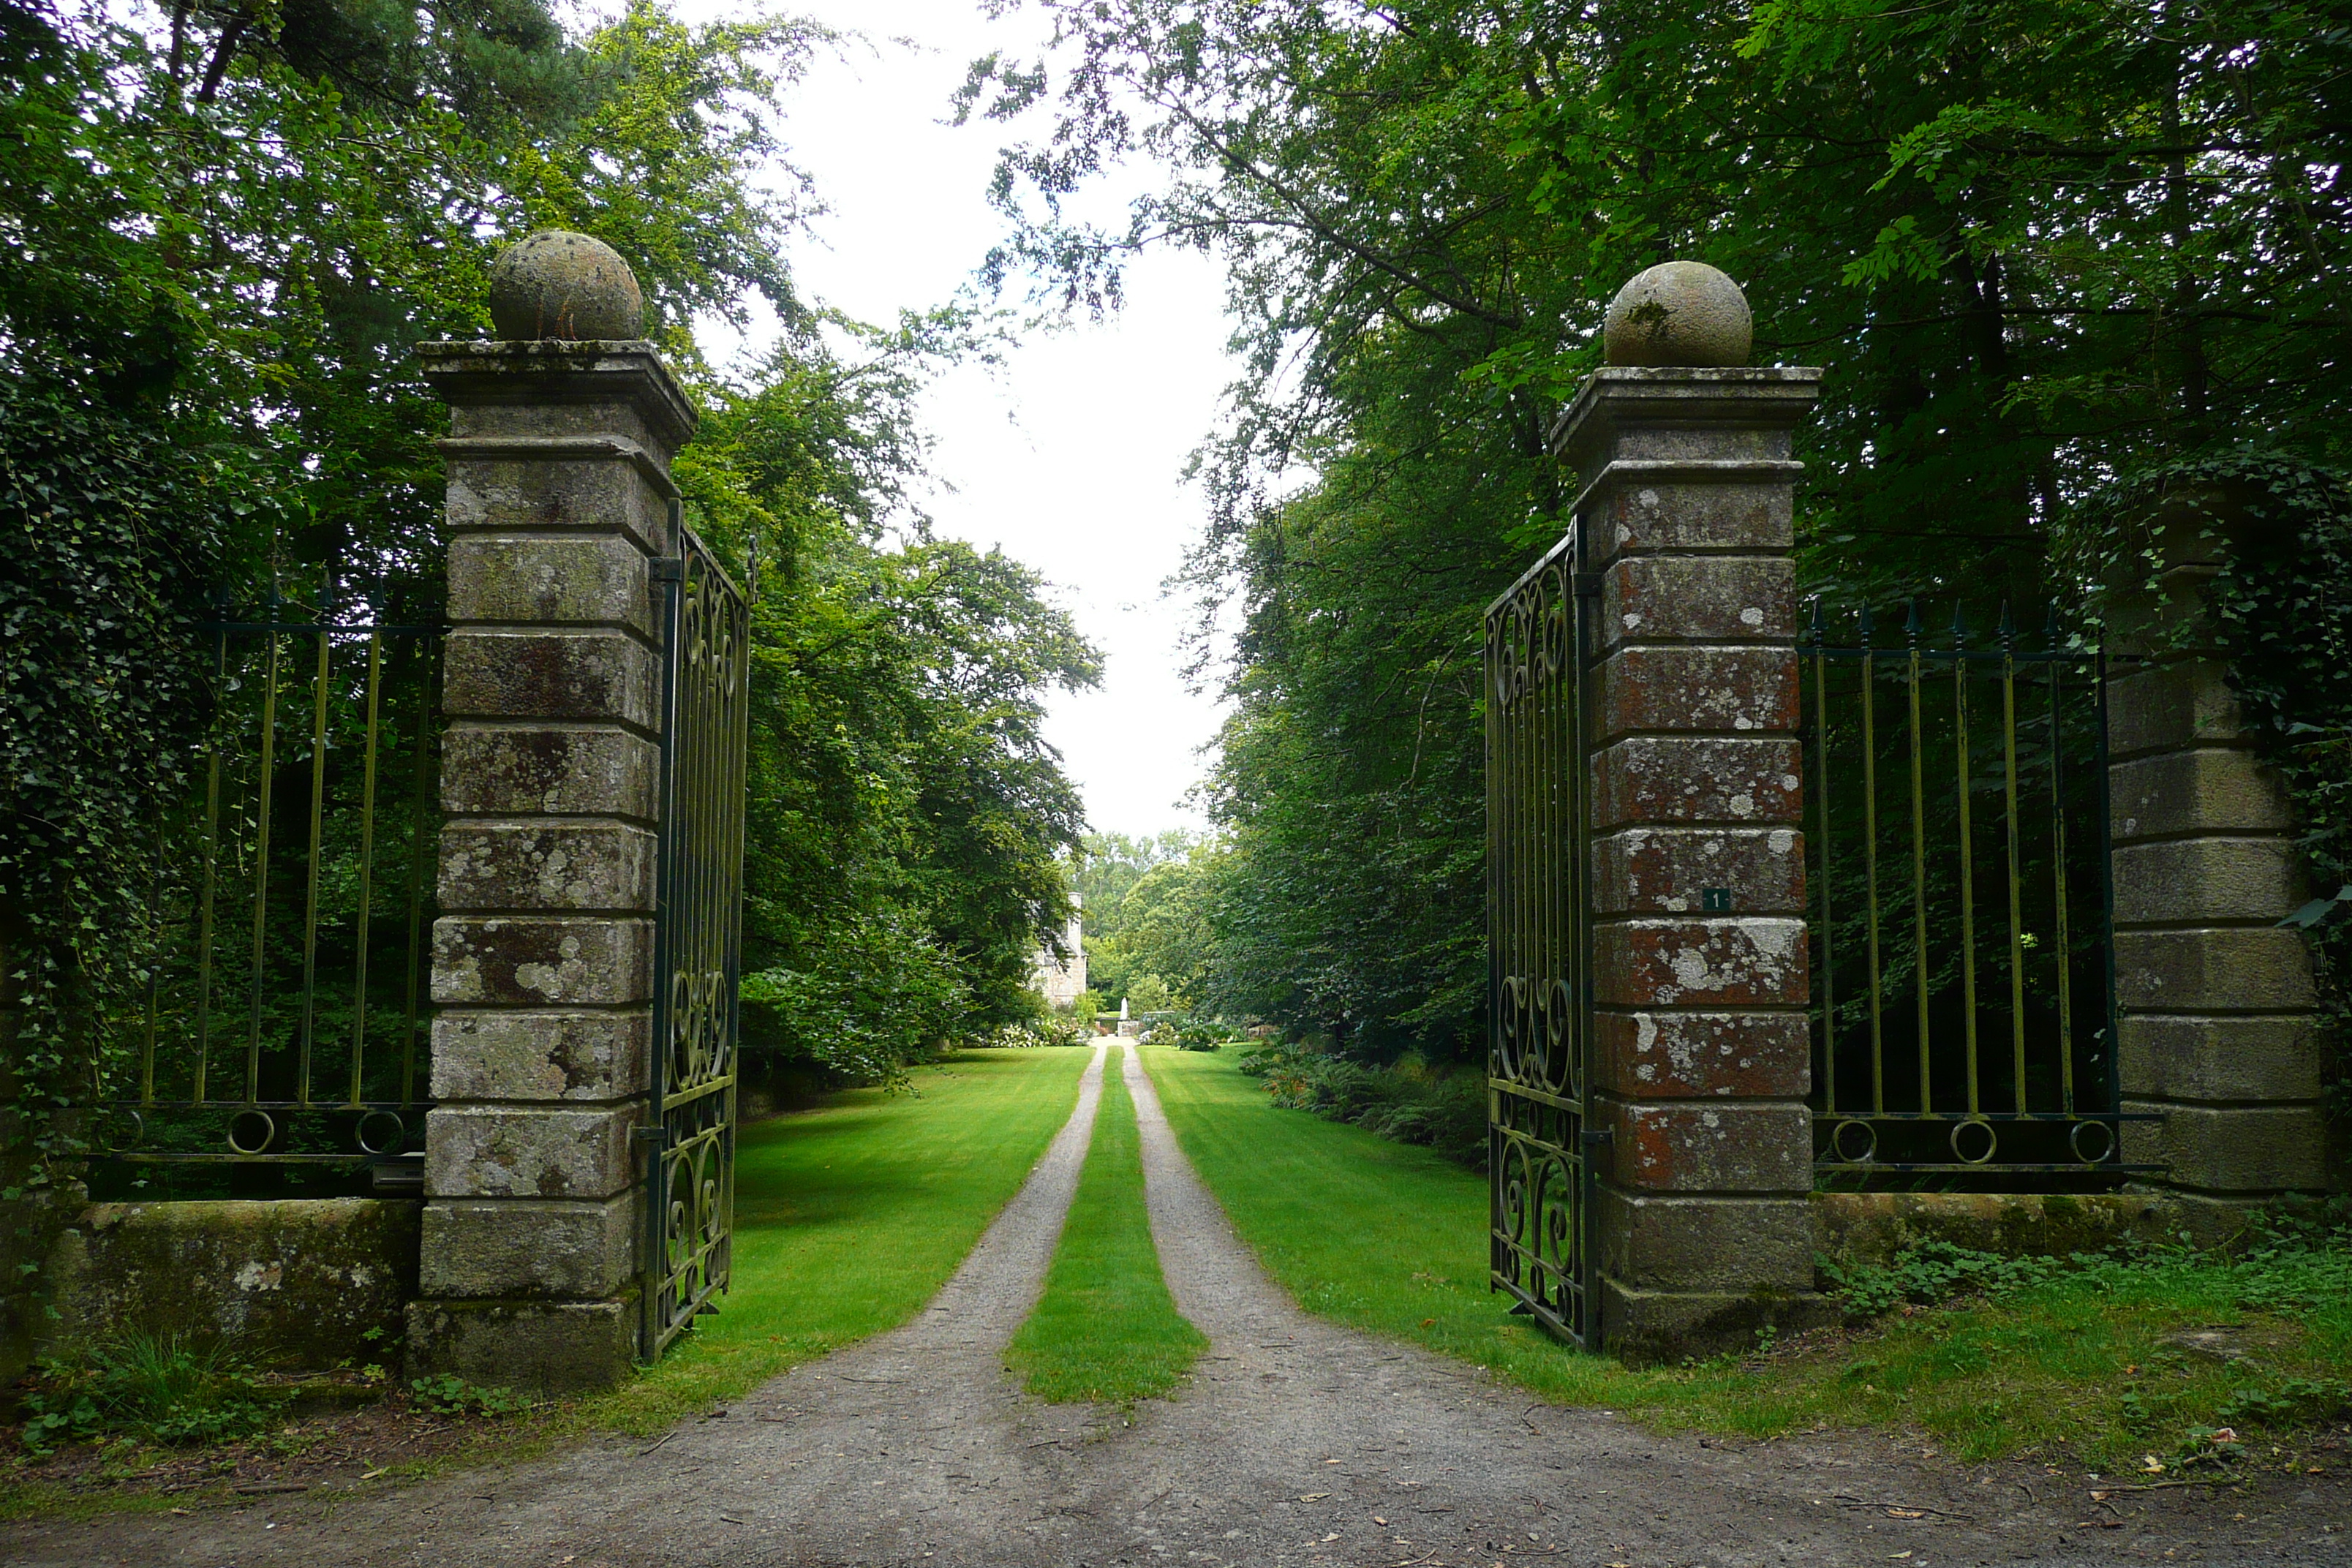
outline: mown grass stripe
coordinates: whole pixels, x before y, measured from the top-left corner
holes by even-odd
[[[818,1108],[743,1126],[738,1150],[734,1280],[719,1313],[704,1319],[653,1370],[614,1393],[583,1403],[581,1423],[656,1434],[681,1415],[737,1396],[770,1375],[909,1321],[956,1270],[987,1226],[1017,1192],[1072,1111],[1090,1047],[960,1051],[939,1067],[916,1069],[909,1093],[847,1090]]]
[[[1051,1402],[1129,1403],[1166,1393],[1181,1382],[1209,1342],[1177,1311],[1165,1283],[1148,1221],[1136,1113],[1120,1075],[1124,1047],[1114,1047],[1107,1057],[1103,1091],[1088,1153],[1040,1302],[1008,1348],[1007,1365],[1023,1375],[1027,1392]]]

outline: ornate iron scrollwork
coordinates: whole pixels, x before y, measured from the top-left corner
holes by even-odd
[[[643,1353],[654,1359],[727,1288],[730,1273],[748,682],[748,601],[692,533],[678,526],[680,559],[664,584],[667,597],[658,913],[656,956],[653,1150],[646,1171],[647,1256],[644,1286]]]
[[[1584,1121],[1588,1044],[1586,881],[1588,821],[1582,720],[1582,638],[1571,542],[1563,542],[1488,609],[1486,638],[1491,1058],[1489,1073],[1491,1282],[1551,1331],[1583,1344],[1598,1343],[1588,1279],[1590,1258]]]

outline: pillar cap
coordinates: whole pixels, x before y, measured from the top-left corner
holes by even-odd
[[[1612,366],[1670,367],[1738,367],[1748,363],[1753,341],[1752,315],[1739,286],[1723,271],[1701,262],[1676,260],[1651,267],[1630,280],[1609,304],[1603,321],[1604,362]]]
[[[609,246],[591,236],[548,228],[501,250],[489,268],[489,310],[499,337],[510,341],[535,340],[592,341],[635,340],[643,334],[644,300],[637,279],[624,259]]]
[[[652,345],[644,341],[559,341],[427,342],[413,349],[425,380],[444,401],[457,407],[627,403],[636,407],[666,458],[691,438],[698,419],[695,407]]]

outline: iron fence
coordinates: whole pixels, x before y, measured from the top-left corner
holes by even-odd
[[[1853,614],[1853,641],[1832,641],[1831,612],[1816,598],[1802,650],[1817,1179],[1830,1184],[1999,1173],[2011,1186],[2021,1173],[2112,1178],[2139,1168],[2121,1164],[2115,999],[2105,744],[2106,658],[2092,641],[2066,633],[2054,605],[2031,647],[2005,609],[1990,633],[1973,633],[1956,610],[1946,646],[1929,647],[1918,605],[1909,605],[1891,642],[1867,606]]]
[[[440,624],[388,601],[299,604],[270,594],[253,615],[223,612],[204,628],[211,664],[210,706],[195,771],[201,793],[159,817],[142,1001],[131,1016],[114,1017],[100,1038],[98,1152],[124,1161],[339,1162],[394,1160],[422,1142],[435,810]]]

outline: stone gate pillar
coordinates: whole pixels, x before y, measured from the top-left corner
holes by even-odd
[[[2281,780],[2262,761],[2226,680],[2226,666],[2200,636],[2206,584],[2221,569],[2227,535],[2247,525],[2247,514],[2224,489],[2169,496],[2148,520],[2159,577],[2154,596],[2137,580],[2116,585],[2111,651],[2125,656],[2110,678],[2109,741],[2120,1077],[2126,1111],[2159,1112],[2163,1121],[2124,1124],[2126,1160],[2164,1165],[2194,1229],[2207,1241],[2224,1241],[2242,1228],[2246,1209],[2289,1191],[2320,1191],[2336,1183],[2321,1097],[2326,1063],[2316,1024],[2312,953],[2300,931],[2278,924],[2310,897],[2293,842],[2296,825]]]
[[[638,287],[616,255],[586,237],[548,232],[509,250],[492,272],[493,314],[504,342],[420,345],[425,379],[453,409],[447,459],[448,595],[440,847],[433,967],[433,1110],[428,1121],[419,1299],[408,1311],[408,1359],[418,1373],[454,1372],[478,1384],[550,1393],[606,1386],[627,1373],[636,1349],[640,1160],[635,1143],[648,1085],[661,654],[649,562],[673,553],[669,463],[696,425],[691,405],[640,331]]]
[[[1580,567],[1598,595],[1598,679],[1589,678],[1594,1020],[1590,1123],[1594,1130],[1601,1323],[1605,1346],[1633,1360],[1672,1359],[1748,1344],[1760,1325],[1798,1326],[1814,1319],[1807,966],[1792,524],[1792,430],[1816,400],[1820,370],[1748,367],[1749,312],[1731,279],[1696,264],[1671,263],[1636,278],[1610,307],[1607,367],[1589,380],[1555,426],[1553,447],[1579,481]]]

